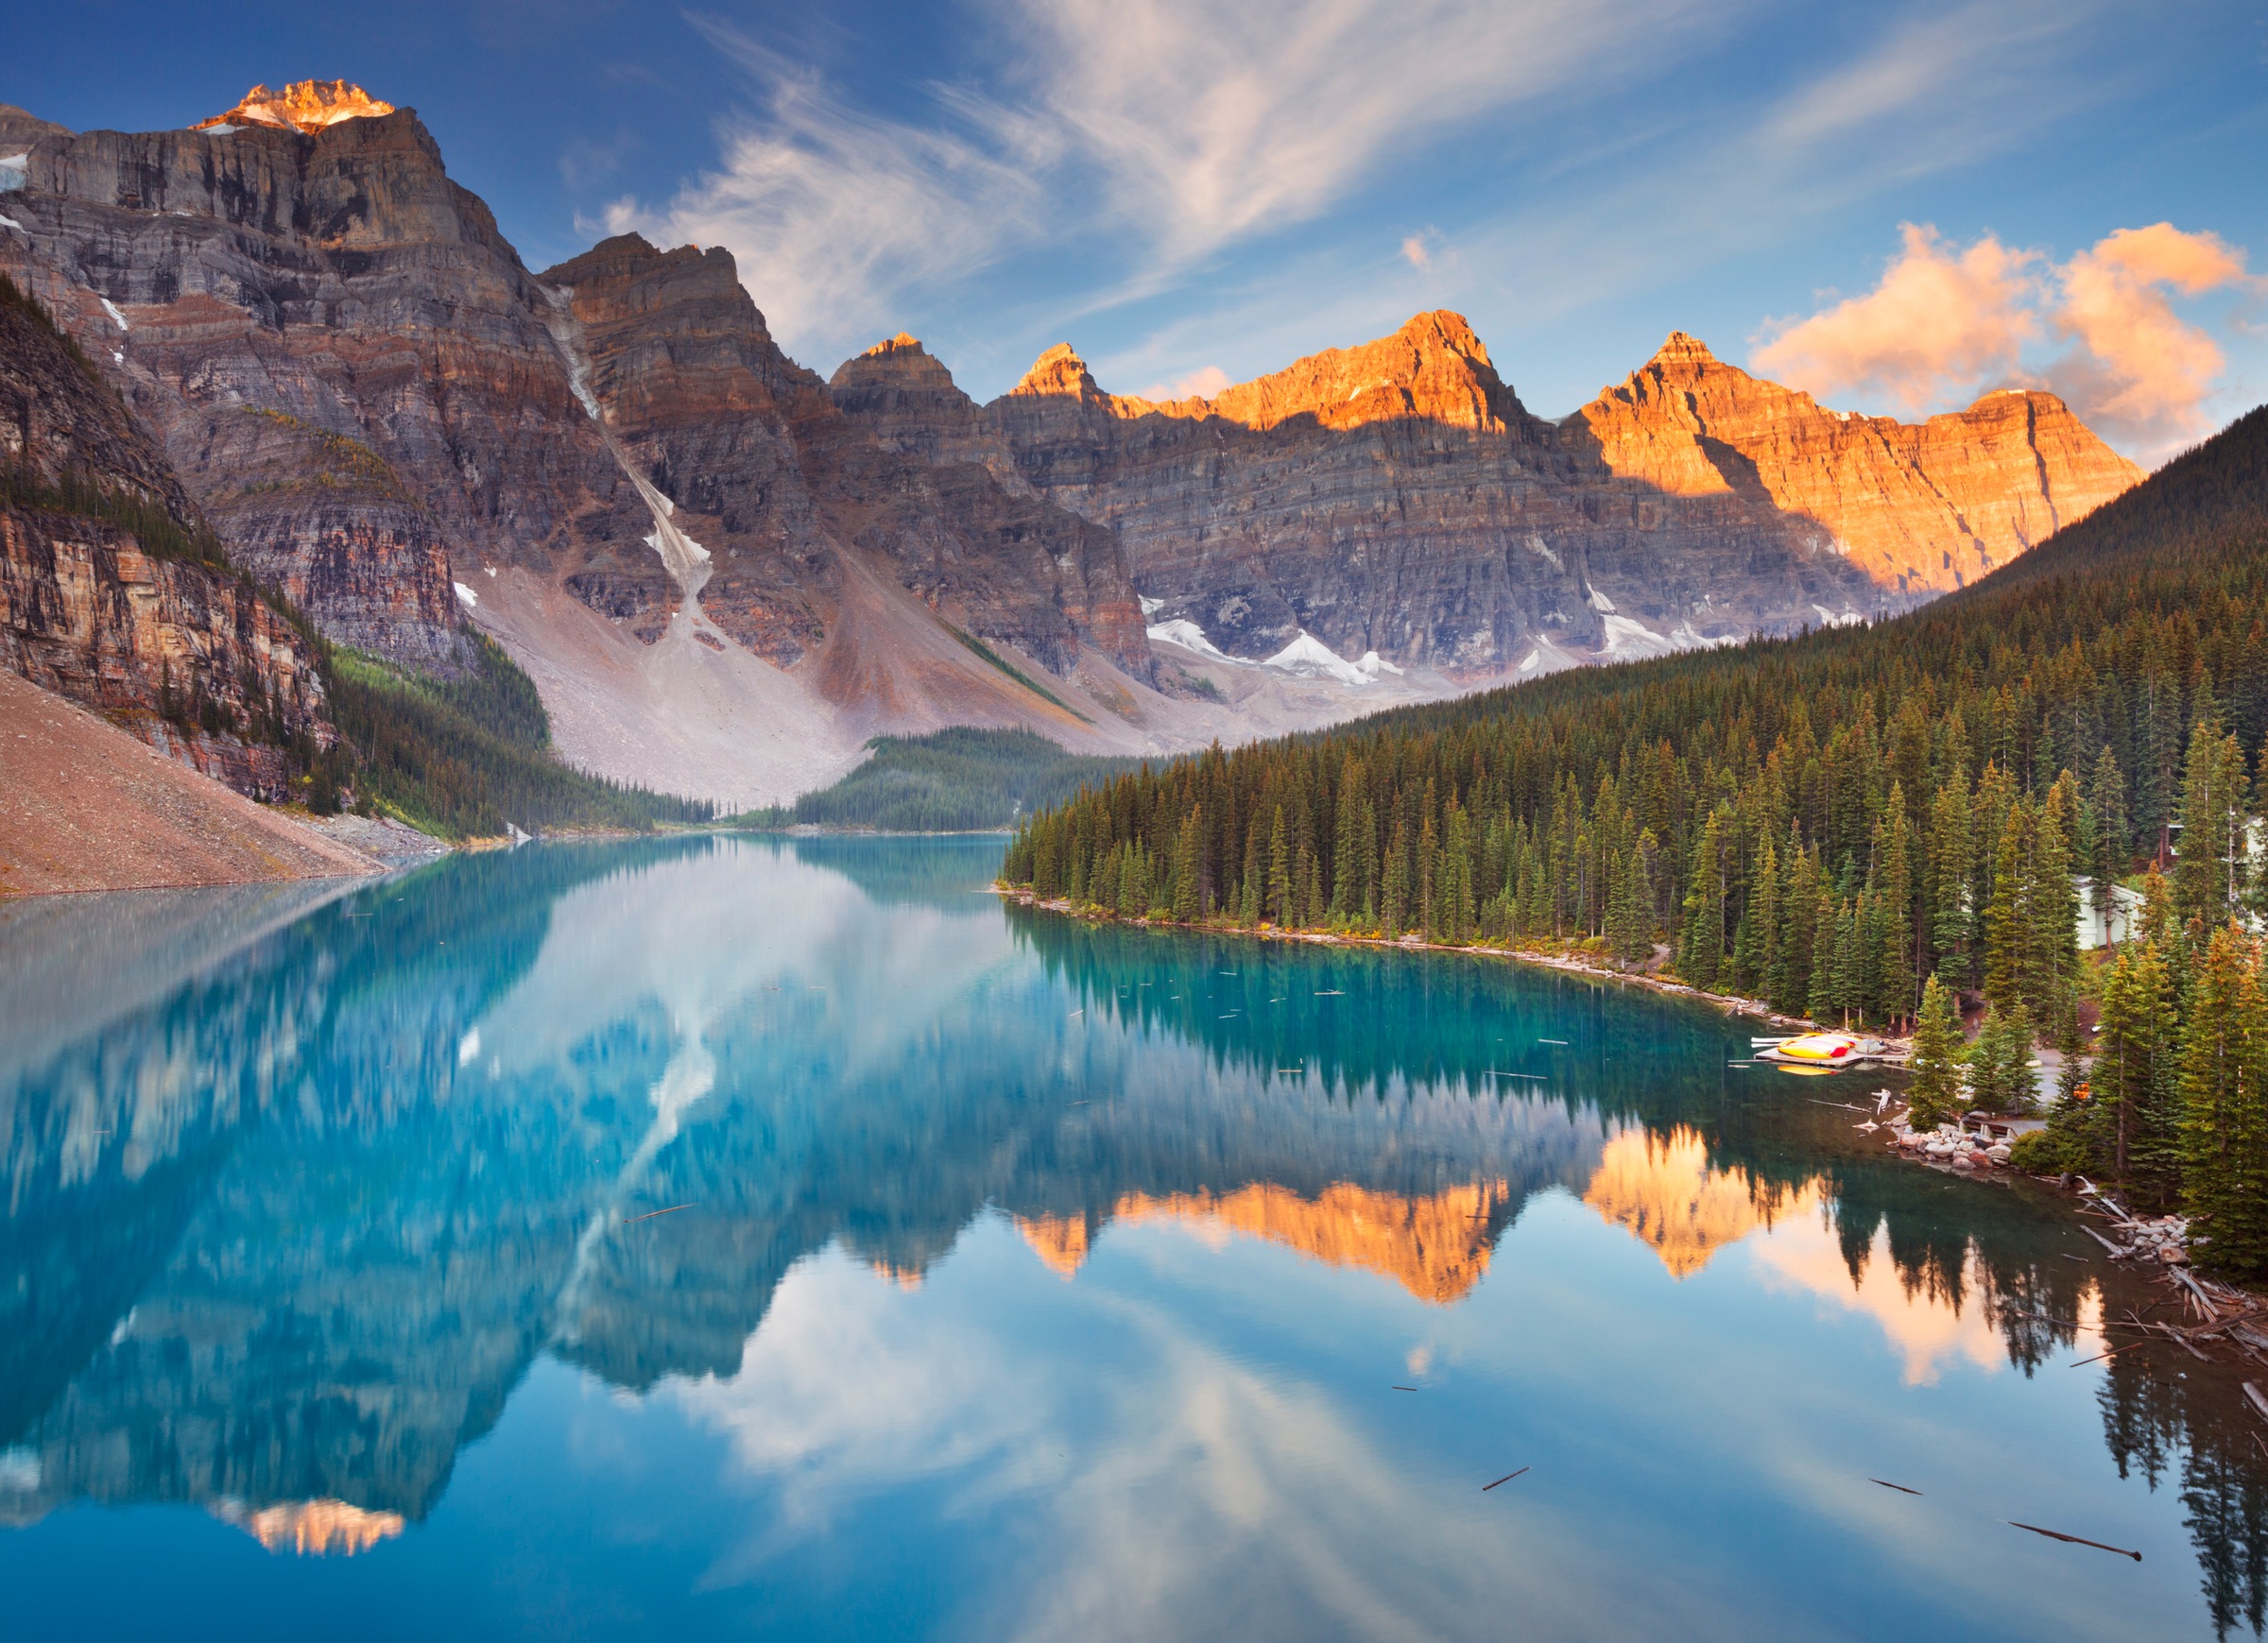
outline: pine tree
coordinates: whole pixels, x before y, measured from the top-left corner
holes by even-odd
[[[1933,974],[1924,984],[1910,1061],[1913,1081],[1909,1094],[1911,1122],[1918,1129],[1930,1129],[1949,1121],[1962,1108],[1961,1059],[1962,1035],[1951,990]]]
[[[1967,987],[1972,979],[1971,966],[1969,885],[1972,874],[1972,821],[1965,777],[1940,789],[1933,805],[1928,852],[1930,940],[1934,957],[1934,972],[1951,988]]]
[[[1435,939],[1438,932],[1437,890],[1439,866],[1439,839],[1435,820],[1432,787],[1429,781],[1418,841],[1416,888],[1418,899],[1417,926],[1428,941]]]
[[[1349,920],[1361,911],[1364,898],[1363,874],[1363,842],[1364,821],[1363,767],[1360,760],[1350,753],[1342,767],[1336,813],[1332,857],[1332,880],[1330,912],[1335,921]]]
[[[1176,841],[1172,895],[1173,916],[1180,922],[1194,922],[1200,914],[1200,880],[1203,832],[1202,807],[1190,810]]]
[[[2201,714],[2192,736],[2186,765],[2181,812],[2182,829],[2173,878],[2175,917],[2184,924],[2195,919],[2212,928],[2242,908],[2249,879],[2248,812],[2244,760],[2235,737],[2223,733],[2210,712]]]
[[[2233,922],[2215,933],[2197,969],[2191,1012],[2181,1049],[2183,1203],[2196,1234],[2202,1234],[2201,1258],[2216,1269],[2244,1276],[2268,1267],[2268,1010],[2264,1010],[2258,951]]]
[[[2111,748],[2105,744],[2090,779],[2088,800],[2093,830],[2092,847],[2086,864],[2090,882],[2090,908],[2098,933],[2105,943],[2109,942],[2115,904],[2113,891],[2125,873],[2129,856],[2129,832],[2124,796],[2124,779]]]
[[[1118,906],[1121,917],[1139,918],[1146,913],[1150,899],[1143,847],[1138,840],[1122,856]]]
[[[1288,843],[1284,812],[1280,805],[1275,809],[1271,823],[1267,848],[1266,917],[1279,928],[1288,927],[1292,920],[1292,874],[1294,865]]]
[[[2073,819],[2079,802],[2075,781],[2067,771],[2057,778],[2037,815],[2025,896],[2027,917],[2025,968],[2022,990],[2025,1005],[2035,1020],[2054,1033],[2075,1006],[2073,989],[2078,968],[2078,930],[2080,916],[2070,844]]]
[[[2009,804],[1995,852],[1990,895],[1985,910],[1985,963],[1984,991],[1996,1009],[2019,1004],[2024,995],[2024,948],[2030,928],[2028,899],[2030,858],[2034,842],[2034,815],[2029,799],[2019,796]]]
[[[1916,1001],[1917,937],[1913,835],[1903,784],[1894,779],[1886,798],[1881,847],[1877,862],[1877,888],[1882,901],[1881,936],[1876,954],[1877,1003],[1881,1016],[1894,1022],[1911,1018]]]
[[[1471,938],[1475,917],[1472,857],[1473,846],[1469,813],[1452,798],[1440,862],[1437,894],[1441,938],[1452,945],[1466,945]]]
[[[1783,963],[1780,951],[1782,916],[1778,854],[1769,832],[1762,839],[1754,889],[1743,921],[1749,934],[1743,952],[1740,982],[1743,991],[1768,1000],[1774,1000]]]
[[[1827,1023],[1840,1007],[1841,981],[1837,966],[1838,924],[1837,908],[1830,897],[1816,897],[1808,988],[1803,1003],[1803,1012],[1815,1022]]]
[[[1405,822],[1397,816],[1383,867],[1380,910],[1383,934],[1388,939],[1396,939],[1407,929],[1410,902],[1409,847]]]
[[[1994,1007],[1984,1023],[1971,1053],[1969,1085],[1972,1103],[1981,1110],[2019,1114],[2030,1113],[2036,1104],[2036,1087],[2033,1068],[2033,1032],[2028,1017],[2019,1002],[2005,1009]]]
[[[2171,990],[2165,960],[2156,942],[2145,941],[2122,950],[2103,988],[2101,1035],[2094,1067],[2093,1147],[2097,1167],[2146,1197],[2161,1202],[2171,1199],[2178,1170],[2178,1092],[2173,1080],[2174,1039]]]
[[[1677,970],[1691,984],[1706,990],[1716,988],[1727,955],[1729,873],[1727,828],[1731,814],[1729,806],[1722,803],[1706,817],[1694,848],[1685,899]]]

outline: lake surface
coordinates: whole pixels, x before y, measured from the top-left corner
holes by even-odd
[[[2268,1456],[2233,1372],[2153,1345],[2102,1362],[2099,1321],[2164,1292],[2110,1268],[2053,1194],[1897,1163],[1851,1127],[1872,1083],[1738,1068],[1750,1028],[1705,1009],[1500,962],[1094,928],[1003,905],[985,892],[1000,840],[694,840],[461,857],[385,883],[41,899],[0,906],[0,1627],[9,1637],[1581,1638],[2197,1637],[2258,1633],[2268,1575]],[[2142,1552],[2141,1562],[2009,1528],[2012,1518]]]

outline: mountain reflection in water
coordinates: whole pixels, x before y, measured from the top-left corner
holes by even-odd
[[[1516,1593],[1539,1634],[1841,1632],[1833,1604],[1882,1597],[1854,1567],[1905,1557],[1940,1583],[1908,1618],[1954,1632],[2260,1629],[2264,1461],[2231,1372],[2132,1352],[2073,1374],[2063,1365],[2105,1350],[2101,1323],[2160,1295],[2085,1255],[2065,1210],[2022,1185],[1975,1186],[1885,1159],[1813,1085],[1726,1067],[1746,1030],[1708,1012],[1502,964],[1089,927],[998,903],[983,891],[999,842],[702,839],[469,856],[380,885],[118,897],[0,906],[0,1121],[9,1199],[0,1228],[0,1560],[92,1505],[187,1504],[277,1552],[408,1560],[447,1529],[453,1471],[581,1384],[614,1391],[558,1429],[652,1446],[656,1420],[733,1458],[730,1501],[769,1479],[766,1526],[708,1550],[677,1595],[765,1587],[781,1632],[1458,1634]],[[1812,1435],[1880,1423],[1842,1472],[1937,1463],[1949,1446],[1984,1451],[2039,1420],[2050,1482],[2112,1463],[2086,1520],[2189,1543],[2206,1600],[2166,1567],[1991,1543],[1985,1582],[1967,1527],[1940,1552],[1872,1497],[1826,1504]],[[992,1524],[1027,1560],[994,1550],[913,1589],[878,1584],[871,1625],[813,1569],[803,1598],[780,1597],[791,1548],[862,1565],[875,1500],[934,1525]],[[1690,1406],[1702,1453],[1749,1432],[1743,1460],[1667,1481],[1602,1400],[1618,1377]],[[1404,1376],[1435,1402],[1390,1417],[1425,1421],[1467,1406],[1503,1449],[1433,1429],[1405,1441],[1345,1401]],[[1759,1553],[1784,1505],[1857,1538]],[[1534,1453],[1538,1508],[1465,1493]],[[1759,1556],[1786,1589],[1737,1600],[1711,1568]],[[1834,1390],[1879,1356],[1887,1378],[1860,1404]],[[1658,1560],[1631,1521],[1661,1522],[1681,1551]],[[1720,1496],[1722,1523],[1691,1523],[1692,1490]]]

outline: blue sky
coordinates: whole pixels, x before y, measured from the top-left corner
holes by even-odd
[[[1786,5],[1776,0],[966,0],[931,6],[727,4],[682,9],[576,0],[410,0],[382,8],[80,0],[11,18],[0,97],[78,128],[178,126],[223,110],[253,82],[340,76],[421,112],[457,179],[486,197],[531,266],[541,267],[624,226],[663,242],[726,243],[789,351],[817,370],[901,328],[922,337],[979,398],[1004,390],[1050,342],[1072,341],[1116,392],[1206,387],[1381,334],[1431,306],[1464,311],[1531,408],[1561,415],[1641,364],[1673,327],[1847,408],[1918,415],[2015,381],[2056,386],[2129,454],[2154,459],[2268,397],[2268,19],[2239,4]]]

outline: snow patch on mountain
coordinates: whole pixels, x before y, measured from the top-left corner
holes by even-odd
[[[1516,678],[1525,681],[1583,665],[1585,659],[1539,637],[1515,669]]]
[[[1300,676],[1328,676],[1354,688],[1376,681],[1380,662],[1375,651],[1366,653],[1366,661],[1373,664],[1367,672],[1363,666],[1349,662],[1314,637],[1300,629],[1295,640],[1261,664]]]
[[[23,190],[27,186],[29,155],[28,151],[10,155],[0,156],[0,193]]]
[[[1249,664],[1220,650],[1211,643],[1198,625],[1187,619],[1174,619],[1167,622],[1148,626],[1145,631],[1150,639],[1174,644],[1193,652],[1209,659],[1241,666]]]

